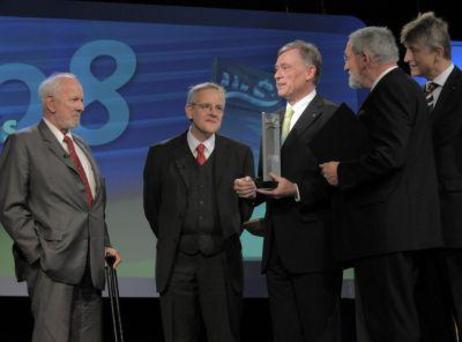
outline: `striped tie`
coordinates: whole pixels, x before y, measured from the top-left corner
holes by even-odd
[[[424,92],[425,94],[426,99],[428,107],[431,110],[429,111],[433,110],[435,104],[435,100],[433,92],[435,92],[433,91],[439,87],[439,84],[436,83],[431,81],[426,83]]]

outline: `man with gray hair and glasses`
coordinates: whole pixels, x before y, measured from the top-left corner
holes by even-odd
[[[160,294],[161,311],[165,342],[193,342],[199,340],[202,319],[208,342],[236,342],[240,340],[240,326],[243,286],[243,264],[240,237],[243,224],[251,215],[254,206],[250,200],[241,199],[233,192],[233,180],[240,176],[253,177],[253,157],[249,147],[218,134],[224,116],[225,104],[225,93],[224,88],[210,81],[193,86],[189,91],[185,108],[186,116],[190,121],[189,129],[178,136],[150,147],[144,170],[144,211],[151,228],[157,238],[156,277],[157,290]]]
[[[431,11],[420,15],[414,20],[404,26],[401,33],[401,41],[407,49],[404,60],[409,65],[412,76],[421,76],[427,80],[424,90],[426,95],[433,127],[433,141],[439,187],[441,218],[444,242],[444,248],[435,251],[434,260],[434,273],[428,275],[428,279],[424,279],[428,285],[433,286],[427,293],[428,299],[434,300],[441,296],[442,302],[441,307],[443,311],[448,311],[457,324],[459,337],[462,342],[462,187],[462,72],[451,60],[451,44],[448,29],[448,25],[443,19],[436,17]],[[433,324],[435,305],[431,306],[428,314]],[[442,316],[443,312],[438,311],[438,316]]]
[[[67,73],[57,73],[40,83],[39,94],[42,100],[43,118],[37,125],[26,128],[8,137],[0,158],[0,222],[14,241],[13,250],[18,281],[26,281],[34,317],[33,342],[65,341],[80,342],[102,342],[102,307],[101,292],[105,285],[104,258],[109,255],[115,258],[114,267],[121,262],[120,254],[110,244],[105,219],[106,194],[104,180],[86,143],[71,131],[78,126],[84,107],[84,95],[82,87],[75,75]]]
[[[322,173],[331,185],[337,187],[348,199],[343,208],[344,215],[342,228],[343,250],[343,259],[354,266],[357,294],[356,306],[363,315],[365,331],[373,342],[420,342],[419,307],[415,297],[417,280],[421,269],[429,255],[428,249],[442,246],[442,239],[439,221],[439,207],[431,135],[431,123],[425,99],[419,85],[397,67],[398,49],[391,31],[383,27],[365,27],[350,34],[345,51],[345,69],[349,74],[349,85],[354,88],[366,88],[371,90],[358,112],[358,117],[368,131],[369,141],[366,152],[355,160],[333,161],[321,165]]]

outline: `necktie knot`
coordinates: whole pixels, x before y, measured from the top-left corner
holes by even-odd
[[[73,155],[77,156],[75,149],[75,146],[73,141],[70,136],[66,135],[65,135],[63,140],[66,144],[68,148],[69,156],[70,154],[71,159],[75,156]]]
[[[65,135],[63,141],[69,146],[71,144],[73,144],[72,139],[67,135]]]
[[[427,95],[432,93],[435,89],[439,87],[439,84],[438,84],[434,82],[430,81],[426,83],[425,88],[425,94]]]
[[[203,165],[206,161],[205,152],[204,154],[205,148],[206,148],[204,144],[200,143],[196,148],[197,153],[196,160],[199,165]]]
[[[196,148],[196,149],[198,152],[199,153],[204,153],[205,149],[205,145],[201,143],[202,144],[199,144]]]

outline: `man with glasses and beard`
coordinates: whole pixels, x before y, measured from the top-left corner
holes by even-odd
[[[366,88],[371,90],[358,112],[359,119],[367,129],[369,140],[366,152],[354,160],[331,161],[321,165],[323,175],[331,185],[337,187],[349,200],[344,203],[343,245],[343,259],[355,266],[356,304],[364,319],[362,323],[372,342],[421,342],[418,304],[415,297],[417,281],[422,267],[430,256],[428,250],[441,246],[442,240],[439,219],[439,207],[431,135],[431,123],[424,96],[417,83],[397,67],[398,49],[391,31],[382,27],[365,27],[350,34],[345,51],[345,69],[349,74],[349,85],[354,88]]]

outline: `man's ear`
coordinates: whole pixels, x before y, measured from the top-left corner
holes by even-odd
[[[367,52],[363,52],[359,54],[359,57],[362,62],[364,67],[367,67],[375,65],[376,63],[372,55]]]
[[[188,104],[185,107],[185,111],[186,115],[189,120],[192,120],[193,115],[192,110],[192,106]]]
[[[55,104],[54,100],[52,96],[47,96],[45,99],[45,105],[47,112],[54,113],[56,112]]]
[[[315,78],[317,70],[315,66],[313,65],[309,65],[306,69],[306,80],[313,80]]]
[[[443,47],[438,47],[434,48],[434,50],[435,51],[438,58],[444,58],[445,52]]]
[[[359,57],[363,62],[364,63],[368,65],[372,63],[373,62],[373,58],[367,53],[365,52],[363,52],[359,54]]]

